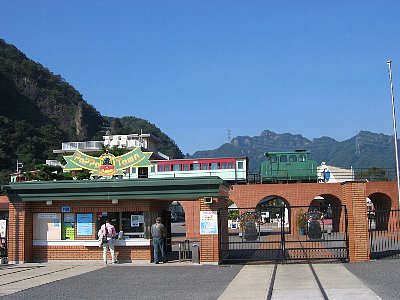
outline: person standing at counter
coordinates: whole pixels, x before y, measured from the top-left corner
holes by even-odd
[[[115,258],[114,243],[114,239],[116,235],[116,231],[114,226],[111,224],[109,219],[107,219],[105,224],[102,225],[99,231],[98,236],[99,234],[99,238],[101,241],[103,237],[106,237],[106,242],[102,242],[103,252],[103,260],[106,265],[107,263],[107,248],[109,248],[113,264],[117,263],[117,262]]]
[[[165,227],[161,222],[161,218],[157,217],[155,222],[151,227],[151,234],[153,238],[154,258],[154,262],[155,264],[159,264],[159,250],[161,254],[161,258],[164,263],[167,261],[166,259],[164,243],[164,239],[167,235],[167,231]]]

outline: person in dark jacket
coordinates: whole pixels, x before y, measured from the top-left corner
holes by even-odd
[[[161,222],[161,218],[157,217],[155,222],[151,227],[151,234],[153,238],[154,258],[154,262],[155,264],[159,264],[159,250],[161,254],[161,259],[164,263],[167,261],[165,251],[164,243],[164,239],[167,235],[167,231],[165,227]]]

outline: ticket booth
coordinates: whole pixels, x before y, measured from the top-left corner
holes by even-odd
[[[151,262],[153,254],[152,240],[150,230],[151,226],[157,217],[162,217],[164,224],[170,230],[170,218],[169,205],[174,201],[194,202],[193,207],[199,209],[199,200],[205,196],[220,197],[222,193],[226,199],[229,192],[229,185],[218,177],[203,177],[201,178],[133,179],[126,180],[114,179],[79,181],[24,182],[12,183],[1,188],[10,200],[9,245],[9,259],[11,263],[48,261],[53,260],[102,260],[102,252],[99,248],[97,233],[101,225],[105,223],[106,219],[110,219],[117,232],[121,232],[121,239],[115,241],[115,250],[117,254],[117,260],[123,262],[131,262],[135,260]],[[169,235],[166,240],[166,248],[168,252],[171,248],[171,240]],[[193,217],[194,226],[189,226],[192,231],[200,227]]]

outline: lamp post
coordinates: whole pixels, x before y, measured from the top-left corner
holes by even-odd
[[[397,184],[398,190],[398,199],[399,209],[400,207],[400,183],[399,164],[398,153],[397,140],[396,119],[395,113],[394,94],[393,86],[392,81],[392,74],[391,65],[392,61],[390,59],[387,63],[389,71],[389,75],[391,91],[392,109],[393,122],[394,134],[395,151],[396,167]]]

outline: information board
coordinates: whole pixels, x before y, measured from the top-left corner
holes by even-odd
[[[200,211],[200,235],[218,234],[218,218],[217,211]]]
[[[77,214],[77,236],[89,236],[93,235],[93,219],[92,214]]]

